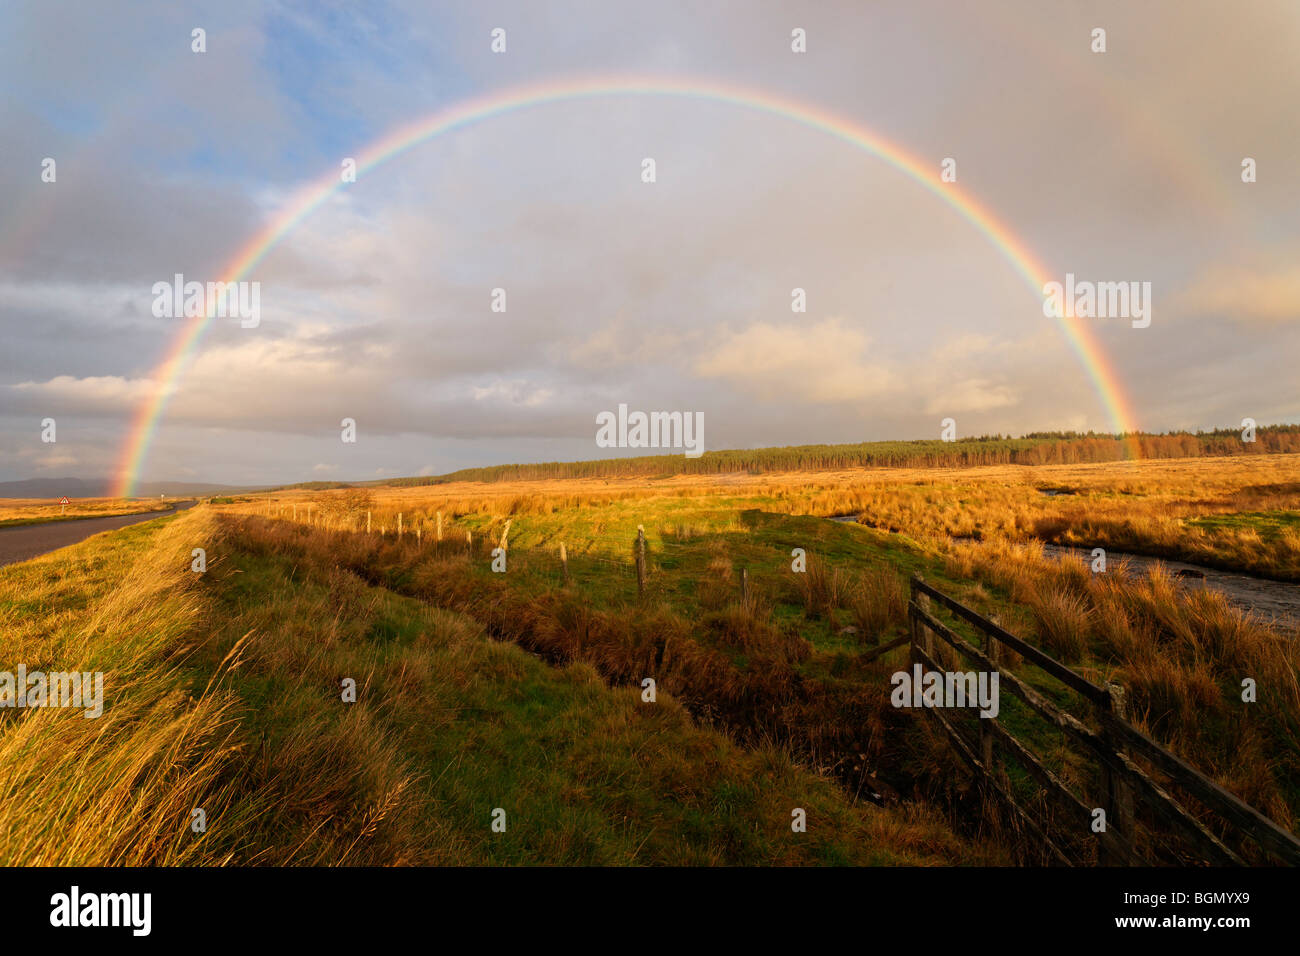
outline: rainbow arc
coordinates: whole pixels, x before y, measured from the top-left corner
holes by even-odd
[[[937,162],[920,159],[865,127],[816,106],[760,91],[706,81],[646,77],[601,77],[568,80],[508,90],[460,102],[400,127],[369,145],[356,159],[358,176],[433,138],[501,116],[554,103],[619,96],[670,96],[722,103],[781,118],[823,132],[872,155],[907,176],[957,212],[990,241],[1039,298],[1051,275],[1020,238],[975,197],[954,183],[940,183]],[[133,419],[117,470],[114,495],[131,496],[167,406],[216,314],[210,309],[207,314],[186,320],[151,377],[156,386]],[[228,283],[243,281],[279,242],[339,190],[346,187],[337,168],[297,190],[280,212],[235,253],[217,281]],[[1093,385],[1114,431],[1128,436],[1129,455],[1137,457],[1136,420],[1122,384],[1092,329],[1083,321],[1067,316],[1055,318]]]

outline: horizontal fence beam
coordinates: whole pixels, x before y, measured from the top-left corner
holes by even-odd
[[[1179,830],[1212,864],[1245,866],[1245,862],[1185,809],[1178,801],[1145,773],[1125,755],[1119,753],[1118,758],[1125,767],[1125,777],[1132,783],[1143,798],[1143,806],[1150,809],[1153,814]]]
[[[1000,669],[981,652],[917,606],[912,604],[911,610],[914,616],[945,641],[986,669],[999,671],[1000,682],[1045,720],[1071,736],[1090,750],[1109,769],[1134,783],[1146,799],[1145,805],[1167,822],[1174,825],[1214,862],[1241,865],[1243,861],[1212,834],[1130,760],[1109,748],[1101,737],[1093,733],[1074,717],[1058,708],[1008,671]]]
[[[931,717],[937,720],[960,755],[982,779],[985,785],[1004,803],[1016,818],[1047,850],[1051,858],[1059,865],[1070,867],[1074,865],[1070,858],[1058,848],[1043,829],[1016,801],[1012,796],[997,783],[992,773],[992,768],[986,767],[957,729],[936,708],[924,708]],[[917,658],[933,670],[939,670],[938,665],[920,648],[914,645],[912,651]]]
[[[1073,818],[1077,816],[1077,821],[1085,832],[1091,832],[1089,826],[1092,816],[1092,810],[1076,797],[1065,784],[1012,734],[995,721],[990,721],[990,729],[997,741],[1008,749],[1011,754],[1048,793],[1052,795]]]
[[[873,660],[894,649],[910,643],[910,636],[904,636],[885,645],[871,650],[863,654],[859,659],[860,662],[865,663]]]
[[[992,661],[978,649],[917,605],[912,603],[910,610],[914,617],[961,654],[965,655],[987,671],[997,671],[1000,676],[1000,682],[1041,717],[1059,729],[1072,735],[1079,742],[1103,758],[1109,756],[1108,749],[1103,740],[1074,717],[1058,707],[1024,682]]]
[[[1242,865],[1244,861],[1212,833],[1126,755],[1116,752],[1105,740],[1004,669],[913,601],[908,612],[953,648],[990,672],[996,670],[1009,690],[1050,723],[1074,737],[1102,760],[1110,770],[1119,773],[1143,791],[1144,803],[1154,814],[1177,828],[1214,863]],[[1040,656],[1055,666],[1042,668],[1073,688],[1075,683],[1062,679],[1058,670],[1069,674],[1099,694],[1098,717],[1115,739],[1149,761],[1169,777],[1172,784],[1183,789],[1210,810],[1235,825],[1262,848],[1292,865],[1300,865],[1300,840],[1110,711],[1110,695],[1033,647],[1033,654],[1021,654],[1039,664]],[[1016,649],[1032,647],[919,579],[913,578],[914,591],[927,594],[995,638]]]
[[[1034,646],[1027,643],[981,615],[928,584],[915,575],[911,580],[912,591],[923,593],[941,603],[955,614],[1014,650],[1057,679],[1095,704],[1104,705],[1109,701],[1108,691],[1094,684]]]
[[[1102,715],[1109,729],[1133,751],[1139,754],[1169,776],[1174,784],[1181,787],[1211,810],[1233,823],[1263,847],[1293,865],[1300,865],[1300,841],[1292,834],[1202,774],[1134,727],[1110,715]]]

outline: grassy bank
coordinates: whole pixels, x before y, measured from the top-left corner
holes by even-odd
[[[857,805],[835,784],[802,768],[774,746],[746,747],[695,723],[667,691],[645,704],[635,688],[609,687],[588,664],[549,666],[516,646],[488,640],[476,622],[373,585],[327,561],[305,561],[251,525],[229,525],[204,506],[174,518],[94,538],[74,548],[0,571],[3,660],[35,669],[105,671],[103,717],[50,708],[0,711],[0,862],[7,864],[478,864],[493,863],[698,864],[945,863],[988,860],[923,810]],[[207,548],[208,572],[189,570],[192,547]],[[807,811],[807,833],[791,832],[791,811]],[[356,703],[344,703],[340,687],[355,679]],[[190,829],[196,807],[205,811],[206,831]],[[492,813],[504,810],[506,832],[492,832]]]

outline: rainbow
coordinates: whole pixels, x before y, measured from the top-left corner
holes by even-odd
[[[722,85],[710,80],[685,80],[656,77],[591,77],[510,89],[463,101],[401,127],[380,138],[355,157],[358,177],[428,139],[490,119],[547,104],[591,98],[645,95],[684,97],[731,105],[782,118],[822,132],[865,151],[903,173],[943,201],[984,234],[1040,298],[1050,274],[1022,241],[970,194],[951,183],[940,183],[934,159],[922,160],[858,124],[823,109],[766,92]],[[150,378],[156,386],[133,418],[116,473],[113,496],[131,497],[167,404],[216,314],[210,303],[207,314],[187,319]],[[218,280],[227,283],[242,281],[288,233],[344,186],[337,167],[299,189],[276,215],[234,255]],[[1115,433],[1126,435],[1129,454],[1137,458],[1136,419],[1121,383],[1091,328],[1076,318],[1057,318],[1069,343],[1093,383]]]

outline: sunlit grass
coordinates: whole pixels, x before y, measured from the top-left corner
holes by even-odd
[[[0,861],[7,865],[340,864],[925,864],[999,860],[997,852],[974,850],[924,807],[885,809],[856,804],[832,782],[801,766],[782,748],[759,742],[748,748],[697,724],[666,688],[653,705],[642,702],[639,687],[612,686],[589,664],[549,665],[513,645],[488,640],[475,620],[390,591],[338,566],[325,551],[293,554],[275,528],[304,533],[310,549],[332,536],[281,522],[233,526],[203,507],[161,522],[127,529],[0,572],[0,660],[34,669],[104,671],[106,703],[100,720],[56,708],[7,711],[0,718]],[[208,572],[191,571],[192,547],[207,549]],[[791,832],[791,810],[807,811],[808,832]],[[356,679],[357,702],[342,702],[341,682]],[[506,833],[490,830],[495,808],[506,811]],[[190,828],[196,808],[207,815],[203,833]],[[732,630],[745,635],[743,615]]]
[[[60,505],[58,499],[0,499],[0,527],[22,525],[38,524],[91,517],[105,517],[167,510],[175,503],[158,499],[136,500],[113,498],[98,499],[72,499],[67,506]]]

